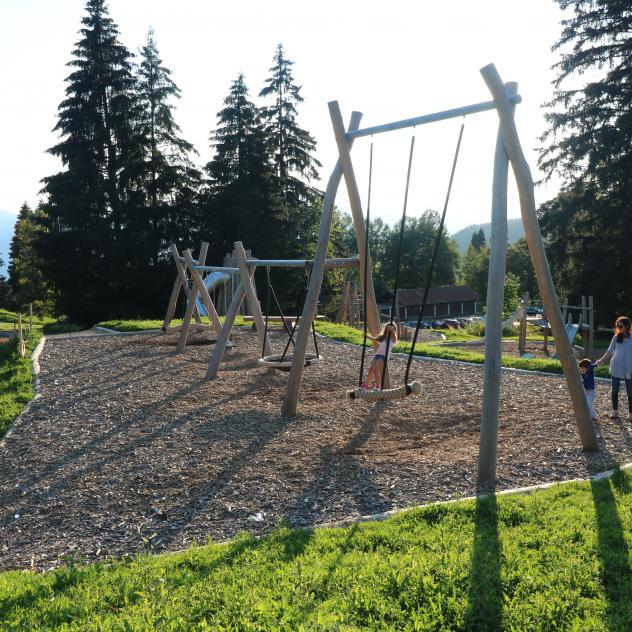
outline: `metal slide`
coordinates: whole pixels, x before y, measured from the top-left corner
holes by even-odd
[[[566,332],[569,342],[572,344],[579,330],[579,324],[567,323],[566,326]]]
[[[210,295],[214,291],[216,287],[230,280],[231,276],[229,273],[223,272],[215,271],[208,274],[204,279],[204,283]],[[196,299],[196,305],[198,312],[201,316],[209,317],[207,310],[198,292]]]

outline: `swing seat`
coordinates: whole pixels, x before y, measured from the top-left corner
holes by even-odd
[[[347,390],[346,393],[347,397],[352,400],[359,399],[363,399],[369,401],[380,401],[402,399],[410,395],[417,395],[421,393],[422,389],[421,382],[416,382],[396,388],[386,389],[368,389],[358,388]]]
[[[272,368],[283,371],[289,372],[291,368],[293,360],[293,354],[286,354],[284,357],[281,353],[277,355],[272,355],[263,357],[258,359],[258,364],[263,367],[268,368]],[[307,353],[305,357],[305,362],[304,367],[307,367],[320,361],[323,359],[320,355]]]

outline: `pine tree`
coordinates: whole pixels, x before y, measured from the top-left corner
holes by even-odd
[[[173,116],[173,99],[180,99],[180,90],[172,79],[170,70],[163,65],[154,37],[153,30],[149,30],[145,46],[141,50],[142,61],[138,70],[137,85],[140,113],[139,132],[143,153],[143,172],[144,188],[147,194],[148,215],[142,223],[153,234],[151,241],[155,257],[159,251],[167,248],[170,241],[181,239],[186,242],[190,241],[190,235],[181,234],[193,223],[187,215],[194,203],[196,193],[200,183],[200,174],[191,161],[190,155],[196,152],[192,145],[180,136],[181,131]]]
[[[37,312],[49,313],[52,306],[52,294],[44,278],[42,261],[37,248],[42,229],[41,221],[43,213],[39,210],[34,211],[24,202],[19,212],[10,246],[10,260],[8,270],[9,275],[8,282],[14,308],[18,311],[25,311],[32,302]]]
[[[297,120],[297,105],[304,101],[300,93],[301,87],[294,83],[292,68],[294,62],[285,57],[283,47],[279,43],[274,58],[274,65],[270,68],[271,76],[265,81],[266,85],[260,92],[259,97],[269,97],[274,99],[273,105],[262,107],[262,114],[274,162],[276,174],[280,181],[284,197],[290,205],[296,205],[309,200],[310,189],[306,183],[318,177],[318,168],[321,164],[312,154],[316,147],[316,141],[307,131],[299,127]]]
[[[74,69],[67,78],[66,97],[59,107],[59,119],[56,128],[63,140],[48,151],[61,159],[66,170],[44,179],[48,200],[45,207],[49,232],[44,241],[44,252],[48,274],[58,291],[59,309],[74,319],[87,322],[124,312],[132,299],[128,284],[131,266],[127,262],[132,244],[123,234],[130,222],[130,210],[140,206],[137,167],[141,152],[133,124],[138,115],[131,64],[131,54],[119,41],[117,27],[109,16],[105,0],[87,0],[83,26],[69,66]]]
[[[244,75],[240,73],[231,86],[230,91],[224,102],[225,107],[218,113],[219,124],[210,137],[216,152],[214,158],[205,166],[210,178],[210,199],[207,203],[209,208],[207,220],[209,233],[215,237],[215,255],[219,256],[232,249],[233,242],[238,239],[250,247],[256,247],[258,256],[272,254],[279,239],[278,204],[271,166],[268,159],[266,138],[257,107],[249,100]]]
[[[141,62],[137,70],[136,90],[139,114],[136,129],[141,148],[141,158],[138,162],[138,178],[141,194],[137,199],[139,206],[134,213],[128,229],[135,243],[134,277],[138,281],[133,292],[146,308],[148,314],[163,309],[162,296],[173,274],[173,264],[168,246],[174,242],[187,247],[199,239],[198,194],[201,182],[201,174],[192,163],[190,155],[196,153],[192,145],[180,136],[181,131],[173,116],[174,100],[180,98],[180,90],[172,79],[170,70],[163,65],[153,34],[150,29],[145,46],[141,50]]]
[[[564,21],[562,35],[553,48],[561,53],[561,60],[555,65],[558,75],[554,83],[555,91],[547,115],[549,129],[542,139],[548,146],[541,152],[540,165],[548,174],[559,173],[564,179],[564,191],[540,209],[542,231],[549,245],[549,254],[560,292],[571,297],[594,292],[599,320],[610,321],[619,310],[629,310],[632,300],[632,270],[627,262],[627,249],[632,240],[632,224],[629,210],[632,206],[632,32],[632,7],[629,0],[556,0],[562,8],[573,11],[573,15]],[[602,270],[617,270],[616,274],[604,275]]]
[[[486,246],[486,239],[485,234],[483,228],[478,229],[480,230],[474,232],[471,238],[470,244],[474,247],[473,248],[479,251]]]

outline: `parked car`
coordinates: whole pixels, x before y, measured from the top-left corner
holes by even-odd
[[[530,306],[526,308],[526,315],[529,316],[535,316],[535,317],[539,316],[543,314],[543,309],[539,307],[535,306]]]
[[[447,326],[447,328],[451,328],[456,329],[460,328],[460,323],[455,319],[445,319],[444,322]]]

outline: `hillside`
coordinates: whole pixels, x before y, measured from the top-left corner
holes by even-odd
[[[17,216],[13,213],[7,212],[9,211],[0,210],[0,259],[3,261],[4,265],[0,267],[0,275],[6,275],[9,255],[9,250],[10,242],[13,236],[14,226]]]
[[[461,254],[465,253],[470,242],[473,234],[482,227],[488,244],[489,242],[491,227],[491,223],[484,224],[472,224],[452,235],[452,237],[457,243]],[[508,240],[511,245],[519,239],[524,236],[524,229],[520,218],[508,219]]]

